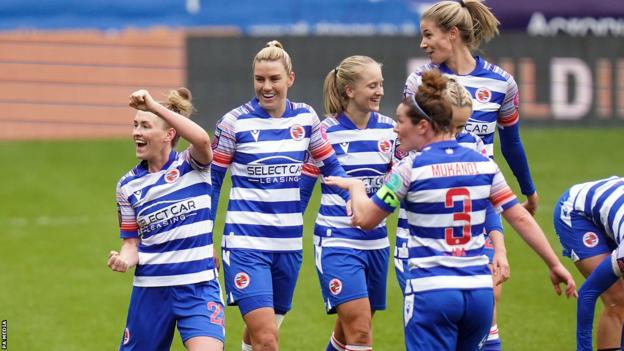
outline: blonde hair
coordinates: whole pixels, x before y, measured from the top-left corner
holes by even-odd
[[[466,107],[470,107],[472,111],[472,99],[470,94],[455,78],[451,77],[447,77],[447,87],[445,91],[445,94],[452,106],[460,108]]]
[[[361,74],[365,66],[372,64],[382,65],[370,57],[361,55],[354,55],[343,59],[337,67],[329,71],[324,81],[323,93],[324,95],[324,108],[328,116],[336,116],[345,111],[348,103],[348,97],[346,94],[346,87],[349,86],[353,87],[357,81],[361,79]]]
[[[443,32],[448,32],[451,28],[456,27],[459,31],[462,41],[471,49],[478,48],[482,41],[487,42],[500,33],[497,27],[501,24],[491,11],[483,2],[483,0],[467,0],[451,1],[447,0],[436,3],[424,12],[421,17],[421,20],[432,20]]]
[[[459,110],[468,107],[470,111],[467,116],[458,119],[459,117],[455,115],[456,110],[452,111],[455,113],[453,113],[451,125],[456,129],[461,127],[463,129],[469,117],[472,112],[472,99],[470,94],[456,79],[452,77],[448,77],[447,87],[445,91],[445,96],[450,103],[452,107],[456,108]]]
[[[190,117],[194,109],[192,102],[192,95],[190,90],[184,87],[182,87],[175,90],[171,90],[167,96],[167,100],[159,103],[164,106],[170,110],[175,112],[186,117]],[[176,136],[172,139],[171,144],[172,148],[176,146],[180,138],[180,137],[176,132]],[[166,123],[166,127],[169,128],[170,127]]]
[[[258,52],[254,58],[252,65],[252,69],[254,69],[257,62],[266,61],[280,61],[283,65],[289,75],[292,71],[292,64],[291,59],[289,55],[284,49],[282,44],[278,40],[273,40],[268,42],[265,47]]]

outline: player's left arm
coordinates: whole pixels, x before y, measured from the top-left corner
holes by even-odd
[[[325,132],[316,113],[310,108],[313,118],[310,140],[308,151],[311,157],[316,161],[316,165],[323,176],[347,177],[347,175],[339,161],[331,144],[328,140]],[[349,196],[348,192],[338,189],[338,193],[346,202],[349,200]]]
[[[302,168],[302,172],[299,185],[300,185],[300,198],[302,213],[304,213],[309,203],[315,185],[317,180],[320,173],[320,169],[315,165],[315,162],[312,157],[307,157],[304,163]]]
[[[538,203],[538,196],[531,176],[525,151],[521,140],[519,128],[519,95],[517,85],[513,77],[509,77],[507,91],[503,102],[501,105],[497,121],[501,145],[501,150],[505,159],[517,180],[520,186],[521,192],[527,197],[527,201],[523,206],[533,215],[537,209]]]

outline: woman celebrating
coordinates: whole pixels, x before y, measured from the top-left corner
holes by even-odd
[[[117,185],[117,202],[123,243],[120,252],[111,251],[107,265],[114,271],[123,272],[136,265],[133,288],[126,326],[119,350],[169,350],[176,324],[185,346],[189,351],[222,350],[224,336],[223,307],[213,253],[212,238],[210,164],[212,157],[209,137],[201,127],[187,118],[192,110],[189,90],[182,88],[170,93],[167,102],[157,103],[145,89],[131,94],[129,105],[139,110],[134,119],[133,137],[136,147],[136,156],[142,161],[123,177]],[[180,154],[173,150],[181,136],[192,145]]]
[[[555,290],[560,295],[560,282],[567,285],[566,296],[576,295],[574,279],[559,261],[540,228],[530,215],[517,201],[494,162],[474,150],[459,146],[451,131],[451,105],[443,95],[447,80],[436,71],[425,73],[416,95],[407,96],[397,108],[398,120],[396,130],[403,148],[421,151],[417,157],[412,153],[395,166],[383,186],[371,199],[367,197],[364,184],[358,179],[327,177],[325,183],[349,190],[353,210],[352,225],[372,229],[399,206],[399,201],[405,198],[407,218],[410,230],[409,272],[405,290],[404,310],[406,350],[477,350],[489,333],[493,303],[492,280],[487,257],[483,254],[485,213],[489,203],[503,211],[503,215],[530,246],[548,265]]]
[[[532,180],[519,132],[518,93],[517,85],[513,77],[499,67],[490,63],[478,56],[473,56],[471,51],[478,48],[482,41],[488,41],[498,34],[498,20],[481,0],[460,0],[456,1],[442,1],[435,4],[422,14],[420,27],[422,38],[420,46],[431,59],[431,63],[421,67],[409,76],[406,82],[404,94],[409,96],[417,90],[422,72],[437,68],[444,74],[453,76],[473,95],[473,113],[466,126],[466,130],[478,134],[483,140],[488,150],[488,155],[493,158],[495,128],[498,127],[502,153],[519,184],[521,191],[528,199],[523,205],[533,215],[538,207],[538,196]],[[492,327],[492,334],[485,346],[484,350],[495,351],[501,349],[497,327],[495,323]]]
[[[222,243],[227,303],[238,306],[247,326],[243,341],[243,350],[278,350],[278,328],[285,314],[290,310],[293,294],[302,257],[302,241],[303,221],[299,187],[302,165],[307,152],[322,165],[319,170],[325,175],[345,175],[331,146],[321,132],[320,119],[308,104],[291,102],[287,98],[287,93],[295,78],[290,57],[279,42],[273,41],[255,55],[252,67],[256,97],[223,116],[217,126],[213,148],[215,159],[213,163],[213,205],[215,210],[223,178],[229,166],[231,173],[232,181]]]
[[[316,266],[327,313],[337,313],[338,317],[327,350],[372,350],[371,318],[375,311],[385,309],[388,253],[389,244],[385,222],[370,231],[350,227],[350,219],[346,211],[343,196],[321,182],[322,195],[321,204],[314,231]],[[393,130],[395,123],[392,119],[378,113],[381,99],[384,93],[381,65],[368,56],[349,56],[327,74],[324,85],[324,102],[328,117],[322,123],[322,127],[334,149],[342,166],[350,176],[364,181],[367,185],[367,193],[372,196],[383,183],[383,178],[392,166],[396,135]],[[304,166],[302,182],[302,202],[306,205],[320,170],[311,162]]]

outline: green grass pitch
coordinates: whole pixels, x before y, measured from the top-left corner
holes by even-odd
[[[119,248],[114,192],[116,180],[135,164],[133,145],[129,140],[33,142],[0,142],[0,161],[3,166],[0,196],[0,320],[7,320],[7,350],[116,350],[123,331],[133,275],[113,273],[105,265],[109,250]],[[561,250],[552,228],[551,214],[555,202],[563,191],[574,183],[614,175],[624,175],[623,129],[589,129],[579,128],[523,129],[522,136],[540,198],[537,218],[558,254]],[[512,270],[511,278],[504,286],[499,313],[499,325],[504,350],[572,350],[575,346],[575,301],[555,296],[549,282],[546,267],[511,230],[507,229],[506,241]],[[282,350],[324,350],[335,317],[325,315],[312,256],[311,234],[318,202],[318,189],[305,218],[304,259],[294,299],[294,308],[287,316],[280,332]],[[388,281],[388,309],[377,314],[374,320],[374,346],[377,351],[403,349],[401,296],[391,266]],[[242,321],[237,308],[227,308],[226,319],[227,333],[226,350],[240,350]],[[215,242],[219,244],[225,206],[222,201],[215,230]],[[504,163],[500,162],[509,183],[517,189],[516,182]],[[577,278],[577,284],[582,281],[569,260],[562,260]],[[183,346],[177,336],[171,349],[182,350]],[[396,224],[396,216],[388,222],[393,228]],[[228,194],[229,181],[221,193]]]

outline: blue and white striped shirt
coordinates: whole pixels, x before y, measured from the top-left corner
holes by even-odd
[[[412,153],[393,168],[386,185],[400,199],[405,199],[405,211],[409,229],[408,254],[409,271],[405,294],[420,291],[444,289],[471,289],[492,287],[491,273],[488,267],[488,258],[482,253],[485,242],[484,227],[487,206],[491,203],[496,209],[505,209],[518,203],[497,165],[493,161],[477,152],[461,146],[454,140],[433,143],[426,147],[419,153]],[[378,206],[389,213],[395,209],[386,203],[377,194],[371,198]]]
[[[372,197],[383,184],[385,177],[395,161],[396,134],[393,130],[395,124],[394,120],[386,116],[371,112],[368,124],[365,129],[360,129],[344,114],[324,119],[322,125],[342,167],[350,177],[357,178],[364,182],[368,195]],[[347,247],[364,250],[385,248],[389,246],[385,219],[374,229],[366,231],[351,226],[350,217],[346,215],[345,200],[333,188],[321,183],[321,203],[314,230],[315,240],[325,247]],[[319,169],[310,162],[304,166],[304,173],[309,176],[318,176]]]
[[[141,162],[123,177],[117,184],[117,200],[120,222],[120,237],[125,238],[141,238],[138,249],[139,261],[135,271],[134,286],[147,287],[182,285],[212,280],[216,277],[214,267],[212,234],[213,222],[211,218],[211,192],[210,171],[208,165],[200,165],[191,157],[188,149],[180,153],[172,151],[166,164],[158,172],[150,173],[145,162]]]

